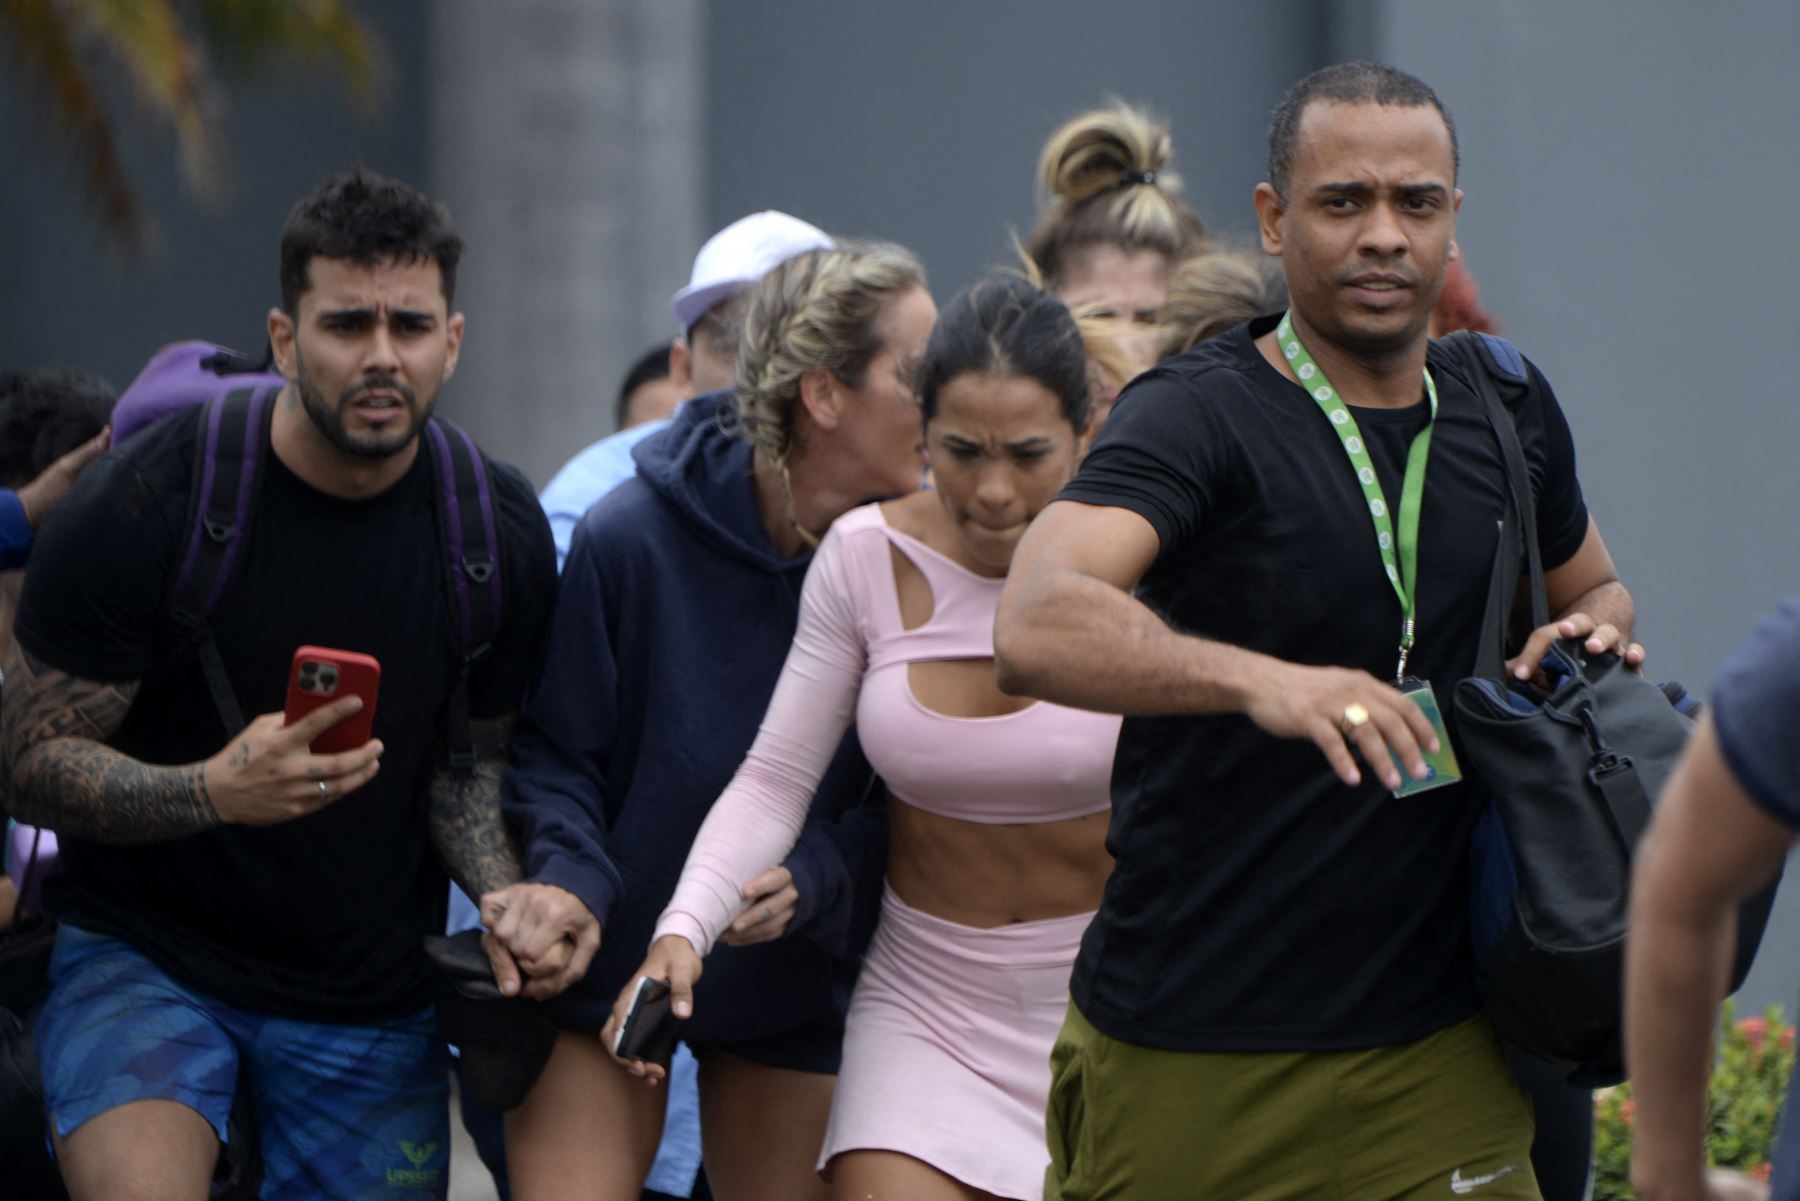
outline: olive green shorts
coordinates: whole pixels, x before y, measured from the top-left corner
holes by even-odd
[[[1540,1201],[1529,1155],[1533,1131],[1529,1102],[1514,1082],[1485,1018],[1474,1018],[1406,1045],[1345,1052],[1183,1053],[1137,1046],[1101,1034],[1072,1005],[1054,1048],[1047,1125],[1051,1164],[1046,1175],[1045,1201],[1277,1201],[1381,1201],[1422,1198],[1481,1201]]]

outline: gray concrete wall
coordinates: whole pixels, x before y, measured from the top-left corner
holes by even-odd
[[[618,382],[638,355],[676,332],[668,301],[687,276],[702,233],[703,11],[698,0],[538,0],[526,6],[444,0],[433,7],[430,35],[433,81],[430,96],[432,188],[452,207],[469,247],[458,303],[469,318],[463,360],[444,405],[490,449],[516,462],[541,485],[575,451],[610,430]]]
[[[1784,205],[1800,191],[1800,108],[1786,76],[1800,33],[1800,7],[1768,0],[1732,5],[1568,3],[1545,0],[1482,4],[1386,0],[1371,6],[1370,38],[1384,58],[1431,81],[1459,124],[1464,165],[1459,237],[1488,307],[1505,317],[1508,334],[1550,375],[1575,432],[1589,502],[1637,602],[1652,673],[1705,690],[1719,661],[1759,614],[1800,585],[1800,475],[1792,465],[1800,437],[1800,408],[1787,393],[1786,357],[1795,343],[1800,241]],[[1800,890],[1786,887],[1745,1003],[1795,1005],[1800,968]]]
[[[723,2],[711,4],[708,216],[714,228],[758,207],[783,208],[835,232],[895,239],[922,255],[940,302],[989,267],[1011,265],[1008,226],[1027,232],[1035,218],[1035,160],[1047,135],[1064,119],[1113,95],[1146,103],[1173,122],[1176,165],[1197,208],[1217,229],[1247,232],[1253,225],[1249,195],[1261,175],[1268,112],[1288,83],[1322,60],[1330,30],[1317,3],[1289,0],[1257,4],[1123,0],[1101,5],[1075,0],[915,0],[907,5],[788,0],[778,5]]]

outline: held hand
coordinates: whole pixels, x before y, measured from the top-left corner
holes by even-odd
[[[797,912],[799,895],[790,871],[785,867],[777,867],[758,876],[742,888],[742,895],[750,905],[720,937],[720,941],[730,946],[748,946],[775,940],[783,935]]]
[[[1640,670],[1646,656],[1644,646],[1629,640],[1629,636],[1610,623],[1598,623],[1586,613],[1574,613],[1562,619],[1534,630],[1518,656],[1507,663],[1508,672],[1516,679],[1528,680],[1538,673],[1543,659],[1555,641],[1567,638],[1585,638],[1585,649],[1591,654],[1613,653],[1621,657],[1633,670]]]
[[[641,978],[667,981],[671,991],[672,1012],[677,1019],[690,1018],[693,1011],[693,987],[701,976],[703,964],[693,945],[685,938],[675,935],[665,935],[653,944],[645,961],[622,989],[611,1014],[600,1035],[604,1049],[611,1054],[617,1032],[622,1026]],[[667,1077],[667,1068],[663,1065],[613,1055],[627,1072],[653,1086]]]
[[[482,895],[479,907],[485,932],[483,942],[502,992],[507,996],[522,995],[540,1001],[561,992],[584,977],[601,942],[601,927],[594,915],[576,895],[558,886],[538,883],[520,883]]]
[[[111,429],[109,425],[97,435],[56,459],[39,475],[17,491],[30,527],[36,530],[45,516],[71,487],[79,473],[110,446]]]
[[[1396,790],[1404,783],[1388,752],[1391,747],[1416,779],[1426,779],[1430,771],[1421,756],[1421,745],[1434,753],[1440,749],[1434,729],[1415,702],[1365,672],[1350,669],[1306,667],[1287,664],[1270,677],[1245,712],[1263,730],[1280,737],[1310,739],[1321,749],[1339,778],[1348,786],[1358,786],[1363,778],[1352,753],[1354,747],[1387,789]]]
[[[251,722],[241,733],[204,764],[204,779],[208,795],[223,822],[259,826],[283,823],[310,814],[367,784],[377,773],[383,745],[374,739],[353,750],[335,754],[315,754],[308,749],[313,738],[362,709],[362,698],[349,695],[320,708],[288,726],[282,713],[263,714]]]

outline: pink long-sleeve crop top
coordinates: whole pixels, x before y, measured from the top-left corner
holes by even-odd
[[[854,714],[865,754],[894,797],[933,814],[990,825],[1044,823],[1089,815],[1110,807],[1109,780],[1121,718],[1039,702],[1005,715],[964,719],[937,713],[917,701],[908,681],[908,664],[925,661],[992,658],[994,614],[1004,580],[980,576],[887,524],[879,505],[868,505],[841,516],[822,541],[805,581],[796,636],[755,743],[701,828],[655,935],[681,934],[704,956],[717,936],[743,911],[742,886],[785,858],[799,835],[815,789]],[[934,609],[926,622],[909,630],[902,623],[890,547],[902,553],[924,575]]]

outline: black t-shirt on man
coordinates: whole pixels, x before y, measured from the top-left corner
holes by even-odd
[[[48,899],[65,922],[127,940],[177,979],[224,1002],[305,1020],[362,1022],[410,1013],[429,1001],[430,969],[420,939],[442,929],[447,880],[429,843],[427,792],[458,657],[432,496],[435,474],[423,448],[404,478],[376,498],[349,502],[304,484],[270,451],[243,560],[209,624],[246,717],[282,710],[293,650],[311,644],[374,655],[383,668],[373,732],[385,745],[381,769],[370,785],[300,820],[266,827],[229,826],[171,841],[133,847],[62,838],[62,873]],[[193,653],[169,658],[177,636],[160,614],[186,532],[198,412],[168,418],[94,464],[44,527],[21,600],[16,636],[27,651],[59,670],[93,681],[143,681],[132,708],[110,745],[145,762],[176,765],[210,757],[228,740]],[[505,717],[517,709],[555,590],[554,547],[531,488],[518,471],[490,460],[504,576],[504,628],[471,674],[470,703],[475,717]]]
[[[1313,743],[1273,738],[1241,715],[1125,719],[1116,756],[1109,846],[1118,862],[1074,969],[1073,998],[1095,1027],[1123,1041],[1175,1050],[1225,1052],[1362,1048],[1407,1042],[1473,1014],[1478,1008],[1466,938],[1466,858],[1473,803],[1459,784],[1397,800],[1368,772],[1360,788],[1343,787]],[[1382,565],[1365,499],[1338,436],[1311,396],[1268,364],[1251,340],[1274,326],[1272,318],[1255,321],[1153,370],[1127,389],[1063,499],[1131,509],[1155,527],[1162,547],[1138,594],[1176,629],[1303,664],[1354,667],[1391,680],[1401,626],[1401,608]],[[1420,532],[1417,642],[1408,673],[1431,680],[1445,709],[1452,685],[1471,672],[1506,495],[1504,465],[1478,395],[1437,346],[1427,356],[1441,399],[1427,470]],[[1532,389],[1516,409],[1516,424],[1539,494],[1538,529],[1546,567],[1561,566],[1580,548],[1588,522],[1567,425],[1548,385],[1532,367]],[[1354,411],[1386,496],[1397,504],[1408,446],[1430,417],[1422,399],[1409,409]]]

